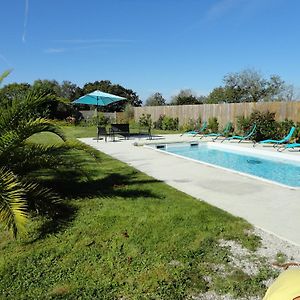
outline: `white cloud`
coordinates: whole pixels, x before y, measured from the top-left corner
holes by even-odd
[[[29,8],[29,0],[25,0],[25,5],[24,20],[23,30],[22,41],[24,43],[26,42],[26,38],[27,24],[28,20]]]
[[[56,53],[60,53],[65,52],[68,50],[64,48],[47,48],[49,49],[45,49],[44,52],[49,54]]]
[[[134,42],[134,40],[124,39],[63,39],[61,40],[55,40],[55,42],[67,43],[72,44],[100,44],[104,43],[104,44],[108,43],[115,44],[123,44],[130,43]]]
[[[131,43],[135,41],[131,40],[123,39],[66,39],[64,40],[54,40],[53,42],[64,44],[62,45],[66,47],[57,47],[45,49],[44,52],[50,54],[54,53],[58,53],[88,49],[97,48],[113,48],[126,46]]]

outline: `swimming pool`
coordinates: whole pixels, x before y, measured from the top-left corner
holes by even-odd
[[[156,149],[200,162],[207,164],[224,168],[257,177],[283,185],[295,188],[300,188],[300,161],[294,161],[289,159],[285,159],[279,156],[282,153],[274,153],[273,157],[267,154],[263,155],[256,155],[254,149],[247,149],[248,151],[244,153],[243,149],[239,150],[222,147],[208,143],[176,143],[178,144],[155,145]]]

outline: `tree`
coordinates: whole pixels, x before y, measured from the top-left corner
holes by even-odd
[[[214,89],[213,90],[208,96],[206,100],[206,103],[209,104],[216,104],[221,103],[228,102],[226,91],[226,89],[222,87],[218,87]]]
[[[34,93],[43,94],[49,94],[54,95],[58,97],[61,95],[61,88],[59,84],[56,80],[45,80],[37,79],[39,80],[35,80],[32,86],[32,91],[33,89]]]
[[[195,104],[199,104],[201,103],[194,93],[189,89],[184,89],[186,90],[182,90],[178,93],[179,94],[172,97],[171,104],[176,105],[184,105]]]
[[[284,81],[277,75],[272,75],[269,80],[262,77],[260,73],[254,70],[246,69],[238,73],[230,73],[226,75],[223,80],[225,84],[224,88],[226,96],[227,96],[228,102],[250,102],[269,101],[284,100],[288,100],[288,95],[291,95],[291,87],[286,85]],[[285,92],[290,91],[287,93]]]
[[[72,83],[73,82],[67,81],[66,80],[61,83],[60,88],[59,96],[63,98],[67,99],[71,102],[73,101],[81,96],[81,90],[77,85]]]
[[[6,107],[10,105],[13,99],[21,96],[25,94],[29,91],[30,87],[31,86],[27,83],[12,83],[4,86],[0,91],[0,103],[2,107]]]
[[[163,97],[161,93],[157,92],[153,94],[146,100],[145,106],[162,106],[166,104],[166,100]]]

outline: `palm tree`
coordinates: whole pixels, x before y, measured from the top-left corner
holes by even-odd
[[[10,107],[6,109],[0,109],[0,221],[6,229],[10,230],[15,237],[20,233],[25,231],[25,225],[29,216],[28,209],[31,204],[27,200],[37,198],[35,199],[47,198],[48,201],[54,202],[59,199],[46,188],[42,188],[39,184],[26,180],[26,174],[33,165],[38,166],[42,166],[51,163],[52,154],[56,147],[29,143],[27,141],[33,134],[44,132],[51,132],[55,134],[65,141],[64,135],[60,128],[48,120],[36,117],[37,109],[46,103],[50,99],[49,95],[40,95],[30,92],[19,99],[14,99]],[[10,72],[8,71],[0,75],[0,83]]]

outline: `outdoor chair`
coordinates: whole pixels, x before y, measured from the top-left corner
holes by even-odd
[[[109,131],[111,138],[112,136],[113,141],[115,141],[115,136],[118,135],[122,136],[126,139],[129,139],[130,133],[129,128],[129,124],[111,124],[110,133]]]
[[[101,139],[103,139],[99,137],[103,136],[105,140],[105,142],[107,142],[107,138],[108,134],[105,127],[99,126],[97,126],[97,140]]]
[[[244,141],[248,140],[253,142],[254,144],[255,142],[252,138],[256,130],[256,124],[253,124],[252,128],[250,130],[246,135],[242,136],[234,135],[236,136],[228,137],[226,138],[221,141],[222,144],[225,140],[232,140],[236,139],[239,140],[238,143],[242,142],[240,141]]]
[[[232,123],[230,122],[228,122],[222,132],[216,133],[212,133],[206,134],[202,137],[213,137],[212,141],[214,142],[216,140],[220,137],[224,136],[225,138],[228,135],[232,127]]]
[[[181,134],[181,136],[184,134],[190,134],[194,136],[195,136],[199,134],[204,134],[205,131],[207,127],[207,123],[208,122],[204,121],[200,129],[199,130],[187,131]]]
[[[273,147],[276,147],[282,144],[289,142],[289,141],[292,137],[292,135],[293,135],[296,128],[294,126],[292,127],[291,128],[288,134],[289,135],[286,135],[283,139],[279,140],[273,140],[271,139],[260,141],[259,144],[273,144]],[[254,145],[255,147],[255,144]]]

